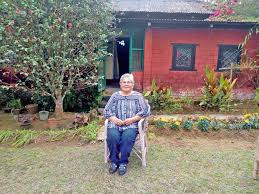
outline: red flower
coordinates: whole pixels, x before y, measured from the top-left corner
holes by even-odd
[[[68,22],[67,27],[68,28],[72,28],[73,26],[72,22]]]
[[[215,17],[219,16],[220,14],[221,16],[221,10],[215,10],[212,16]]]
[[[231,15],[231,14],[235,13],[234,9],[230,8],[228,9],[227,9],[226,13],[227,15]]]
[[[18,9],[16,9],[16,14],[20,14],[21,11]]]

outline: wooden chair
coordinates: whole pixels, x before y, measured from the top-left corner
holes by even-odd
[[[134,152],[141,161],[143,167],[145,167],[147,163],[146,159],[147,149],[147,133],[148,125],[147,118],[143,119],[141,119],[138,123],[138,129],[139,133],[136,139],[135,144],[132,151]],[[105,148],[104,156],[104,160],[106,164],[109,160],[109,155],[110,155],[106,139],[107,139],[107,133],[108,119],[105,120],[104,139],[104,150]]]
[[[259,135],[256,143],[256,151],[254,164],[253,175],[253,179],[256,179],[259,171]]]

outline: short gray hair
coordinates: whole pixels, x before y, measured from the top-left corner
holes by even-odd
[[[130,78],[128,79],[132,81],[133,84],[134,82],[134,76],[132,74],[126,73],[122,75],[120,79],[120,83],[121,82],[126,78]]]

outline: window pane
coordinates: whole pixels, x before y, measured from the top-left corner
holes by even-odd
[[[132,51],[132,61],[133,71],[141,71],[142,69],[143,59],[142,54],[143,56],[143,51]]]
[[[133,33],[133,38],[132,42],[133,40],[132,47],[135,48],[143,48],[144,33],[144,31],[137,31]]]
[[[228,48],[224,47],[226,48],[222,49],[221,67],[228,67],[232,64],[238,64],[239,62],[240,50],[236,48]]]
[[[190,68],[192,65],[192,48],[182,47],[178,47],[176,53],[176,67],[183,68]]]

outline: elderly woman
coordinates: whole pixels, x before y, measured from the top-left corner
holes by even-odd
[[[110,98],[104,110],[104,117],[108,119],[107,142],[110,154],[111,165],[109,169],[109,173],[114,173],[118,170],[119,175],[124,175],[127,171],[128,157],[129,157],[135,142],[138,132],[138,121],[150,115],[150,107],[140,92],[133,91],[134,83],[134,79],[132,74],[123,74],[120,79],[120,91],[114,93]]]

